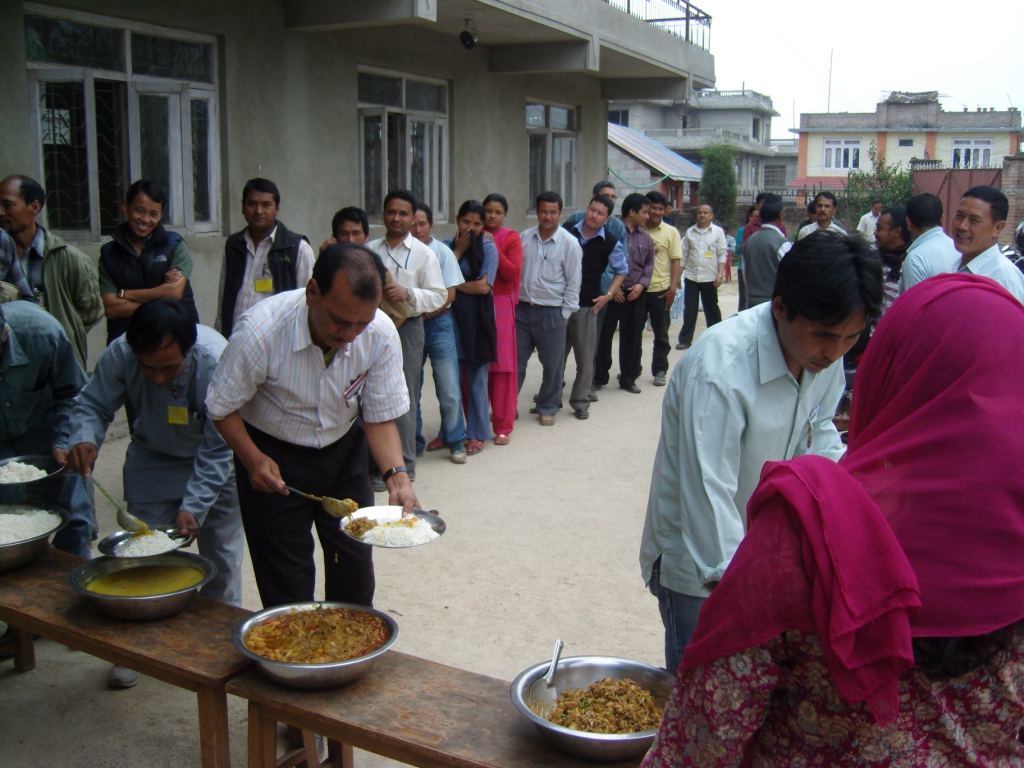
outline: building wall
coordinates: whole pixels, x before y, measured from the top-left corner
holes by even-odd
[[[598,79],[574,73],[551,77],[489,74],[486,45],[467,53],[455,40],[419,29],[393,27],[310,33],[285,31],[282,3],[272,0],[206,2],[189,0],[170,3],[153,0],[109,0],[101,3],[70,0],[63,7],[218,36],[219,108],[221,131],[222,231],[216,236],[191,238],[187,241],[195,265],[192,279],[202,322],[212,324],[216,310],[216,292],[225,236],[244,227],[239,196],[246,180],[257,175],[275,180],[282,192],[280,219],[318,245],[328,235],[331,217],[339,207],[360,203],[357,95],[357,64],[449,81],[449,192],[452,210],[467,198],[482,199],[488,192],[501,191],[510,200],[509,226],[521,229],[536,223],[525,215],[528,161],[525,108],[528,98],[580,106],[580,156],[578,186],[581,193],[606,174],[607,140],[606,108]],[[37,148],[30,146],[24,56],[22,2],[0,0],[0,71],[5,77],[0,101],[0,176],[34,169]],[[93,360],[103,347],[103,322],[89,337]],[[98,258],[99,244],[83,244],[82,248]],[[454,226],[441,225],[436,232],[446,237]],[[384,234],[378,226],[370,236]]]
[[[824,143],[826,139],[840,139],[849,140],[860,139],[861,143],[860,148],[860,170],[869,170],[871,165],[868,153],[871,142],[877,140],[877,134],[873,132],[863,133],[839,133],[835,134],[819,133],[807,133],[807,164],[804,172],[806,176],[847,176],[848,169],[824,168]]]
[[[699,125],[695,126],[704,129],[720,128],[751,137],[752,142],[753,118],[757,117],[761,119],[761,143],[767,143],[763,139],[765,130],[770,132],[770,116],[750,110],[730,109],[717,109],[694,111],[699,120]]]
[[[646,130],[672,129],[681,127],[681,118],[675,114],[672,108],[648,102],[609,102],[608,110],[629,110],[629,128],[642,132]]]

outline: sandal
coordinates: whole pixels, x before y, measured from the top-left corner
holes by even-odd
[[[479,453],[483,450],[484,446],[483,442],[478,440],[469,440],[466,445],[466,453],[469,455],[473,455]]]
[[[429,444],[426,445],[425,450],[428,452],[436,451],[446,447],[440,437],[433,439]]]
[[[494,444],[501,446],[508,445],[510,442],[510,436],[506,434],[497,434],[494,439]]]

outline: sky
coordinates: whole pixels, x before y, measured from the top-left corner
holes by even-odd
[[[829,50],[833,50],[831,112],[869,112],[892,91],[938,91],[944,111],[960,111],[965,104],[972,113],[978,107],[1004,111],[1011,105],[1024,110],[1024,2],[1007,0],[979,0],[968,2],[892,0],[888,3],[799,3],[783,0],[768,3],[749,0],[691,0],[712,17],[711,52],[715,57],[716,87],[721,90],[752,89],[772,97],[775,109],[781,116],[773,119],[771,135],[776,139],[796,136],[788,130],[798,125],[800,112],[828,112]]]

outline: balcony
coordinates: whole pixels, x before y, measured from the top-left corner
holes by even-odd
[[[604,0],[607,4],[628,14],[658,27],[706,52],[710,50],[711,16],[684,0]]]

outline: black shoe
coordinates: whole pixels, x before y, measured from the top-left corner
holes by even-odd
[[[641,392],[640,388],[633,384],[626,386],[620,386],[620,388],[630,393],[637,394]]]
[[[677,343],[676,348],[678,350],[685,350],[689,349],[690,345],[691,344],[679,342],[681,343]]]
[[[604,384],[594,383],[592,388],[594,391],[598,391],[602,389],[605,385]]]
[[[531,409],[530,407],[529,413],[534,414],[539,414],[539,412],[537,408],[536,407],[532,407]]]
[[[575,409],[574,414],[577,419],[584,420],[589,418],[589,413],[587,409]]]

